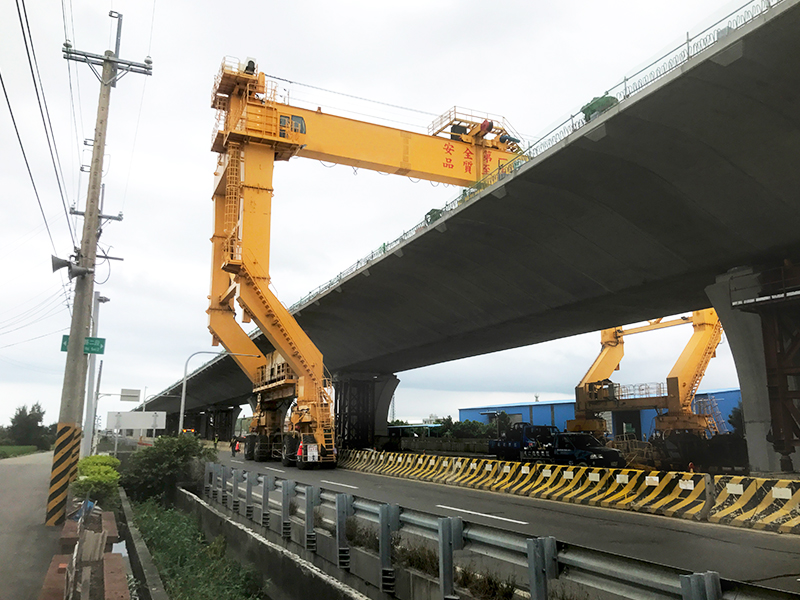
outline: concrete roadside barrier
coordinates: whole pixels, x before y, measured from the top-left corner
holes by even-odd
[[[386,453],[382,451],[380,452],[373,452],[373,455],[365,466],[363,471],[367,473],[375,473],[381,470],[386,459]]]
[[[398,453],[390,452],[386,452],[383,460],[380,464],[379,468],[375,472],[376,474],[387,475],[390,469],[394,467],[397,459]]]
[[[457,460],[459,460],[455,457],[449,457],[445,456],[439,466],[438,470],[430,475],[430,482],[445,484],[448,478],[455,472]]]
[[[487,459],[464,459],[461,468],[456,472],[452,478],[448,479],[447,483],[453,485],[460,486],[464,486],[464,482],[474,477],[479,470],[485,463]]]
[[[563,501],[569,501],[569,498],[577,494],[594,482],[590,482],[588,476],[590,470],[586,467],[570,466],[562,470],[558,479],[553,486],[543,492],[542,497],[552,500]]]
[[[394,476],[394,472],[402,467],[403,462],[407,455],[404,453],[394,453],[389,455],[387,462],[382,473],[384,475],[390,476]]]
[[[459,457],[454,457],[453,461],[453,465],[451,470],[447,477],[443,479],[440,483],[444,483],[448,485],[456,485],[455,481],[464,474],[466,473],[470,459]]]
[[[517,461],[507,461],[502,463],[500,468],[497,473],[494,480],[489,489],[498,492],[506,492],[513,482],[516,480],[523,465],[524,464]]]
[[[588,505],[594,500],[597,500],[605,495],[608,491],[611,484],[615,479],[613,470],[605,468],[598,468],[588,467],[586,473],[586,477],[580,489],[574,490],[565,496],[564,499],[574,503]]]
[[[446,465],[449,465],[451,460],[450,457],[440,455],[436,456],[431,456],[428,461],[428,468],[418,476],[420,480],[429,482],[432,481],[435,476],[440,474],[448,469]]]
[[[403,478],[408,478],[410,473],[412,473],[420,467],[422,463],[422,456],[418,454],[408,454],[403,462],[401,468],[395,471],[393,476]]]
[[[351,450],[347,449],[337,450],[337,468],[347,468],[347,465],[350,459]]]
[[[502,466],[506,464],[506,461],[488,460],[473,479],[468,480],[467,485],[473,489],[490,490],[497,477],[501,472]]]
[[[645,476],[645,471],[629,469],[613,469],[612,472],[613,479],[609,479],[609,484],[606,493],[591,500],[587,504],[609,508],[628,509],[635,496],[635,492],[639,487]]]
[[[529,495],[530,491],[535,484],[539,476],[537,472],[542,465],[538,465],[528,462],[522,462],[515,478],[502,490],[508,493],[525,496]]]
[[[420,481],[424,481],[426,476],[430,473],[435,470],[437,463],[441,461],[441,457],[434,455],[423,455],[423,461],[420,469],[415,472],[413,478]]]
[[[713,482],[710,475],[699,473],[677,472],[648,472],[640,481],[639,487],[634,493],[634,497],[629,506],[632,510],[680,518],[696,520],[705,520],[713,504]]]
[[[418,474],[425,470],[427,463],[428,456],[426,455],[416,454],[411,468],[404,471],[398,476],[411,479],[416,479]]]
[[[529,495],[533,497],[541,498],[545,498],[545,494],[551,489],[558,486],[562,479],[561,472],[567,468],[563,465],[555,465],[543,464],[538,472],[537,480],[530,490]]]
[[[362,459],[363,452],[355,450],[347,450],[348,454],[347,458],[345,462],[342,466],[347,469],[354,469],[355,465]]]
[[[732,476],[718,476],[714,478],[715,494],[715,502],[708,518],[710,522],[784,533],[800,534],[800,481]]]
[[[362,471],[364,470],[376,453],[370,450],[362,450],[360,457],[353,467],[355,470]]]
[[[380,453],[375,451],[367,451],[367,455],[365,460],[360,464],[359,470],[362,472],[370,472],[378,462],[380,457]]]

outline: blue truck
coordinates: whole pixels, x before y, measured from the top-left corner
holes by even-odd
[[[489,452],[502,460],[515,460],[525,462],[613,468],[622,468],[627,463],[620,451],[605,446],[592,435],[585,433],[562,432],[553,426],[532,425],[526,422],[516,423],[501,438],[489,441]]]

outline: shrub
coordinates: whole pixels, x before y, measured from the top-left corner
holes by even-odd
[[[78,473],[79,475],[83,474],[81,469],[85,470],[94,466],[106,466],[118,471],[121,463],[119,459],[108,455],[93,455],[80,460],[78,464]]]
[[[71,485],[74,496],[81,499],[88,497],[99,504],[104,508],[116,507],[119,499],[118,495],[119,473],[112,467],[101,464],[85,464],[86,458],[78,462],[78,477]]]
[[[187,483],[192,481],[191,466],[193,460],[197,459],[207,461],[216,459],[216,450],[204,447],[196,437],[187,435],[177,437],[161,437],[156,439],[152,447],[137,452],[132,455],[130,461],[122,473],[121,483],[133,500],[142,501],[149,498],[171,496],[178,483]]]
[[[193,518],[177,511],[164,509],[152,499],[134,506],[135,522],[152,554],[164,583],[167,592],[172,600],[258,600],[267,598],[255,572],[225,557],[226,540],[220,535],[208,544]]]

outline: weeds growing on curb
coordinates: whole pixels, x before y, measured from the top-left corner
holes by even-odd
[[[359,525],[355,517],[351,516],[346,519],[345,524],[345,534],[348,541],[352,546],[361,547],[375,552],[379,552],[379,537],[377,531],[371,527],[363,527]]]
[[[135,522],[152,554],[171,600],[264,600],[268,598],[255,571],[245,567],[225,556],[226,542],[224,537],[219,536],[210,543],[206,542],[202,533],[193,518],[178,511],[164,509],[153,498],[145,502],[134,505]]]
[[[393,561],[403,565],[404,567],[416,569],[432,577],[438,577],[439,573],[439,559],[437,551],[422,545],[418,546],[414,545],[404,546],[399,544],[393,545]]]

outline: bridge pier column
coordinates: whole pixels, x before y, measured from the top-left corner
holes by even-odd
[[[400,381],[394,374],[339,373],[334,381],[337,437],[343,448],[359,448],[374,446],[376,436],[388,436],[387,421],[390,404],[395,391]]]
[[[765,340],[771,340],[771,318],[765,321],[754,299],[762,293],[762,274],[750,268],[743,268],[734,270],[718,277],[715,284],[708,286],[705,290],[719,317],[732,351],[742,395],[744,425],[748,452],[750,471],[757,473],[774,473],[793,470],[789,454],[794,450],[787,448],[792,442],[791,424],[783,417],[783,406],[793,401],[779,398],[774,373],[776,367],[767,364],[774,352],[765,352]],[[782,310],[772,303],[772,310]],[[775,344],[769,342],[770,349]]]

